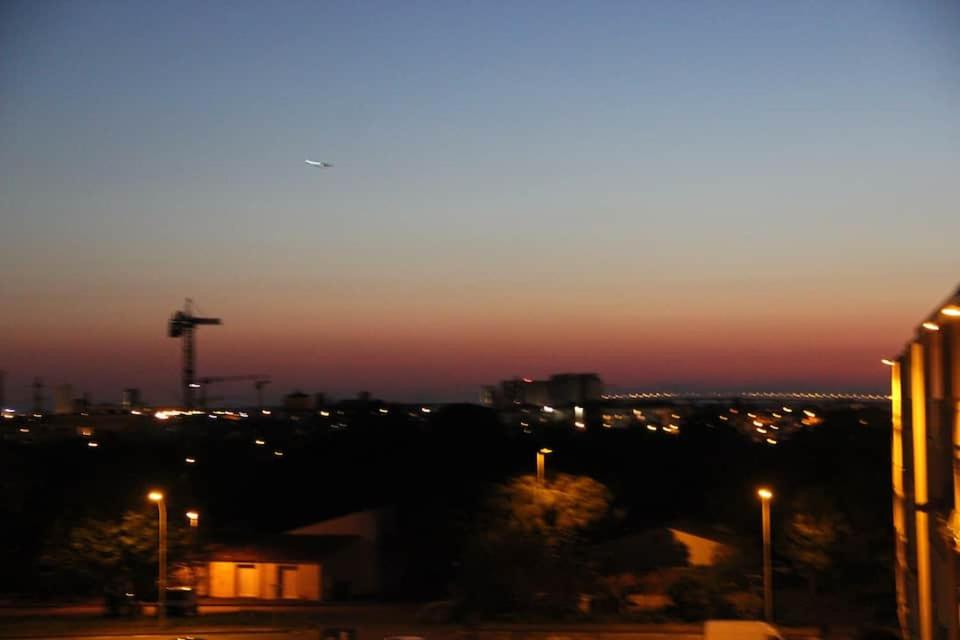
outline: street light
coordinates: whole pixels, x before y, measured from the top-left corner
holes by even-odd
[[[544,483],[545,479],[545,457],[553,451],[547,448],[541,448],[536,455],[536,463],[537,479],[540,484]]]
[[[767,622],[773,622],[772,566],[771,557],[770,503],[774,493],[769,489],[762,486],[757,492],[762,504],[763,557],[764,610],[764,617]]]
[[[190,528],[198,528],[199,516],[198,511],[192,510],[186,512],[186,516],[189,522]]]
[[[160,491],[156,490],[151,490],[148,495],[148,499],[156,503],[158,508],[159,524],[159,531],[158,572],[158,620],[162,622],[165,618],[166,582],[166,507],[164,494]]]

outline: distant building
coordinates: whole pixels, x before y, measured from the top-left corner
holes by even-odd
[[[596,373],[563,373],[553,375],[547,380],[536,380],[529,378],[516,378],[502,381],[497,385],[488,385],[481,388],[480,399],[484,406],[505,409],[518,405],[557,406],[579,405],[600,400],[604,389],[603,382]]]
[[[123,391],[121,398],[121,408],[128,411],[142,408],[143,404],[140,389],[136,388],[128,388]]]
[[[300,391],[295,391],[284,396],[283,407],[286,412],[296,413],[301,412],[307,412],[313,409],[312,403],[309,395]]]
[[[899,357],[885,362],[891,367],[893,521],[895,532],[897,611],[903,637],[924,640],[958,637],[958,547],[960,543],[960,517],[958,501],[960,490],[960,391],[960,293],[959,289],[920,323]]]
[[[54,402],[54,413],[58,415],[67,415],[77,413],[75,405],[76,397],[74,391],[73,386],[69,384],[61,384],[54,388],[53,396]]]
[[[547,383],[549,397],[552,404],[559,406],[574,404],[582,404],[599,401],[604,391],[604,386],[602,381],[596,373],[564,373],[551,376]]]

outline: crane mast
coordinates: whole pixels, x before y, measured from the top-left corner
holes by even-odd
[[[183,405],[185,409],[194,409],[194,392],[199,386],[195,381],[195,365],[196,357],[195,332],[196,327],[203,325],[222,325],[221,318],[198,317],[193,315],[191,299],[187,298],[184,309],[176,311],[169,320],[168,335],[173,338],[182,338],[182,389]]]

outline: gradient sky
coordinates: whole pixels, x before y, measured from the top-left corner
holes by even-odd
[[[7,370],[8,403],[24,406],[33,375],[115,402],[123,386],[138,386],[155,403],[176,399],[180,346],[165,334],[165,321],[187,295],[225,324],[199,332],[200,374],[272,373],[274,395],[296,388],[342,395],[365,389],[391,399],[475,399],[477,385],[516,375],[542,376],[557,371],[594,371],[620,389],[883,389],[882,355],[896,352],[922,317],[960,282],[960,3],[916,0],[535,2],[132,2],[5,2],[0,9],[0,294],[0,368]],[[337,163],[325,172],[306,167],[307,158]],[[223,391],[251,398],[245,385]]]

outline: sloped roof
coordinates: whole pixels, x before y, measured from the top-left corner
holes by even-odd
[[[204,555],[207,561],[256,562],[286,562],[291,563],[320,562],[348,547],[363,541],[359,536],[336,535],[325,535],[317,536],[281,534],[223,540],[207,545]]]

